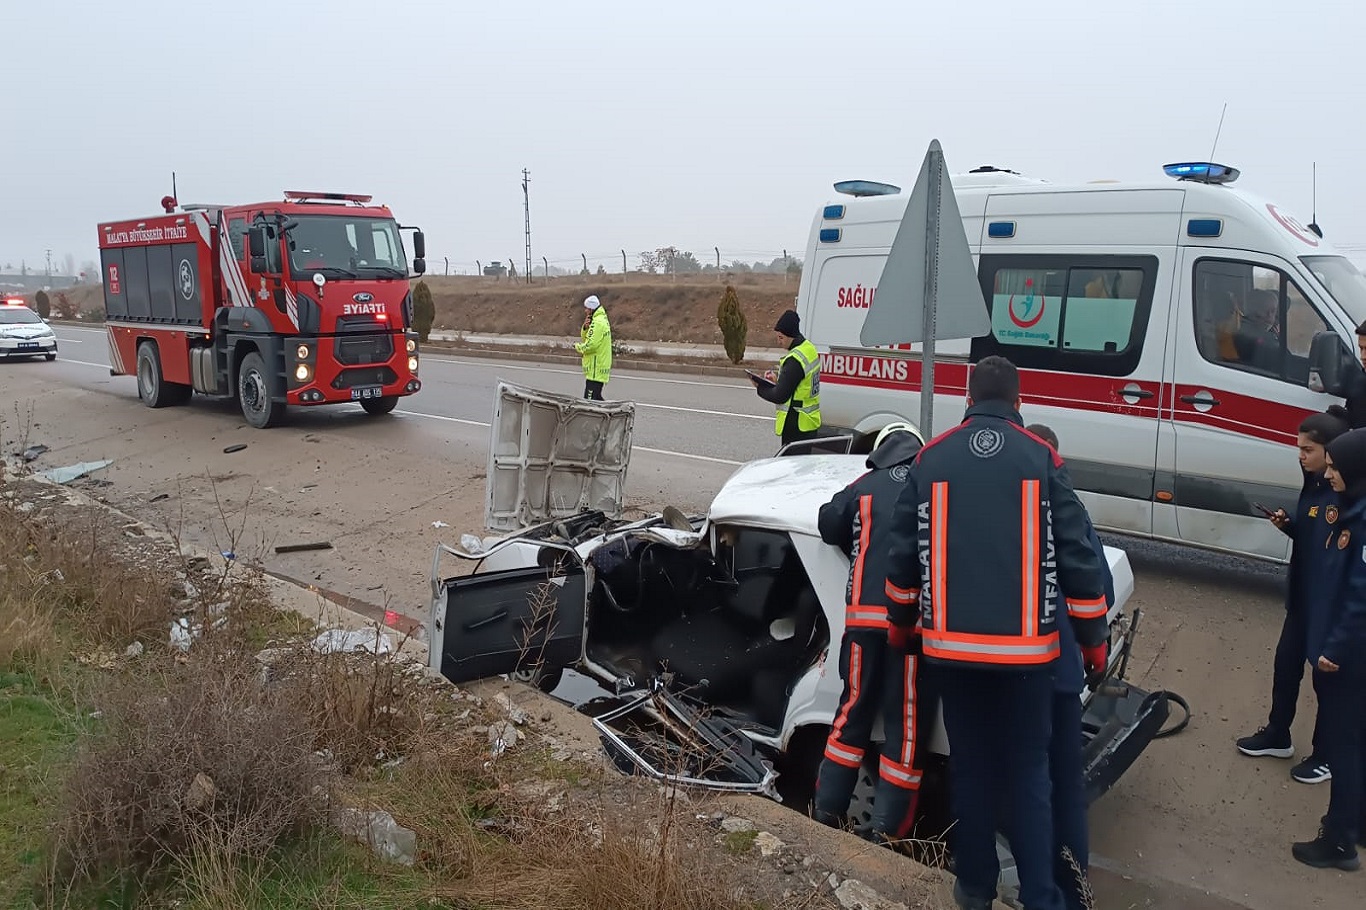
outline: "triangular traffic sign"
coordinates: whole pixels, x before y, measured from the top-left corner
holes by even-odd
[[[859,338],[864,346],[893,345],[924,342],[927,332],[926,306],[933,306],[934,339],[967,339],[985,334],[990,328],[990,320],[939,141],[931,141],[877,286],[877,292],[866,314]],[[935,301],[927,301],[927,264],[936,265]],[[932,180],[938,182],[938,219],[931,218]],[[938,251],[935,257],[932,229],[937,222]]]

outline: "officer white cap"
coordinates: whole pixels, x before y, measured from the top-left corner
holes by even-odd
[[[600,306],[600,302],[597,296],[591,295],[586,297],[583,304],[586,309],[591,311],[596,309]]]

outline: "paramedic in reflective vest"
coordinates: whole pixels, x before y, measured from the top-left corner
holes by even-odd
[[[585,314],[581,330],[581,341],[575,345],[575,350],[581,354],[585,383],[584,399],[603,401],[603,388],[609,379],[612,361],[612,342],[611,329],[607,315],[597,296],[591,295],[584,299]]]
[[[837,494],[819,510],[818,527],[823,541],[839,548],[850,557],[844,630],[839,653],[839,669],[844,688],[818,773],[812,816],[830,827],[843,826],[878,715],[883,718],[884,740],[881,749],[871,832],[872,839],[886,843],[901,841],[909,836],[916,812],[922,768],[917,751],[928,728],[923,718],[935,716],[935,705],[921,687],[919,644],[913,616],[909,627],[890,627],[885,589],[887,523],[909,475],[909,467],[924,441],[911,424],[893,422],[882,430],[867,461],[869,471]]]
[[[1049,754],[1054,830],[1054,878],[1063,893],[1067,910],[1084,910],[1086,902],[1082,887],[1089,873],[1089,840],[1083,747],[1082,706],[1080,697],[1086,684],[1084,666],[1088,661],[1077,644],[1070,622],[1059,622],[1060,652],[1055,678],[1051,736]],[[1088,538],[1101,563],[1107,610],[1115,603],[1113,579],[1103,546],[1087,515]],[[1047,425],[1035,424],[1025,428],[1060,452],[1058,437]],[[1108,663],[1108,656],[1094,655],[1089,662]]]
[[[776,376],[770,371],[765,377],[775,385],[767,386],[755,382],[757,392],[760,397],[777,405],[775,431],[784,446],[795,441],[815,438],[821,424],[820,403],[819,355],[814,345],[801,334],[799,316],[794,310],[787,310],[781,315],[775,327],[779,342],[787,349]]]
[[[1000,870],[995,843],[999,809],[1009,816],[1005,828],[1020,880],[1020,899],[1025,910],[1064,910],[1064,898],[1054,879],[1052,801],[1049,760],[1055,667],[1060,655],[1059,622],[1072,622],[1088,674],[1104,669],[1108,634],[1101,562],[1089,541],[1087,517],[1053,448],[1024,429],[1019,412],[1019,375],[1011,361],[993,355],[978,363],[969,376],[968,407],[963,423],[929,442],[917,456],[889,527],[887,594],[895,606],[920,608],[922,650],[941,702],[949,745],[951,803],[955,819],[951,844],[955,865],[955,898],[961,908],[987,910],[995,897]]]

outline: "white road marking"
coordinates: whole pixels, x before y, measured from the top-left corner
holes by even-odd
[[[745,463],[740,461],[669,450],[638,446],[632,446],[635,451],[702,461],[710,463],[739,466]],[[393,413],[404,415],[489,429],[491,423],[406,410],[397,410]],[[60,357],[58,361],[62,362],[108,370],[110,365],[92,363]],[[693,410],[680,408],[668,408],[672,410]],[[753,416],[751,415],[726,415],[722,416]],[[720,412],[699,412],[703,413],[722,413]]]
[[[63,331],[69,331],[95,333],[103,335],[106,334],[106,330],[100,329],[86,328],[66,325],[62,325],[58,327]]]
[[[633,450],[653,454],[677,457],[727,465],[739,466],[744,463],[739,461],[714,457],[668,450],[638,446],[633,446]],[[491,423],[397,409],[393,413],[407,416],[411,416],[484,428],[489,428]]]
[[[619,375],[618,380],[677,384],[718,388],[741,389],[753,388],[748,385],[675,379],[633,375]],[[543,367],[510,365],[494,358],[482,361],[482,365],[496,364],[497,369],[548,373],[581,376],[583,371]],[[438,357],[429,355],[423,357],[423,362],[432,362],[463,366],[481,366],[481,359],[466,360]]]

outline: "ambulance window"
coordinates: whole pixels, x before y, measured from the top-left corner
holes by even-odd
[[[237,218],[229,221],[228,231],[234,257],[240,261],[245,258],[245,238],[247,231],[247,224],[245,219]]]
[[[1196,262],[1194,274],[1194,315],[1197,346],[1205,360],[1236,370],[1260,374],[1299,386],[1308,380],[1308,354],[1313,336],[1329,326],[1294,281],[1278,269],[1254,263],[1207,259]]]
[[[1152,301],[1157,265],[1154,257],[1076,256],[984,256],[980,267],[983,289],[991,315],[991,334],[973,341],[973,362],[991,354],[1002,354],[1022,367],[1125,376],[1137,367]]]

